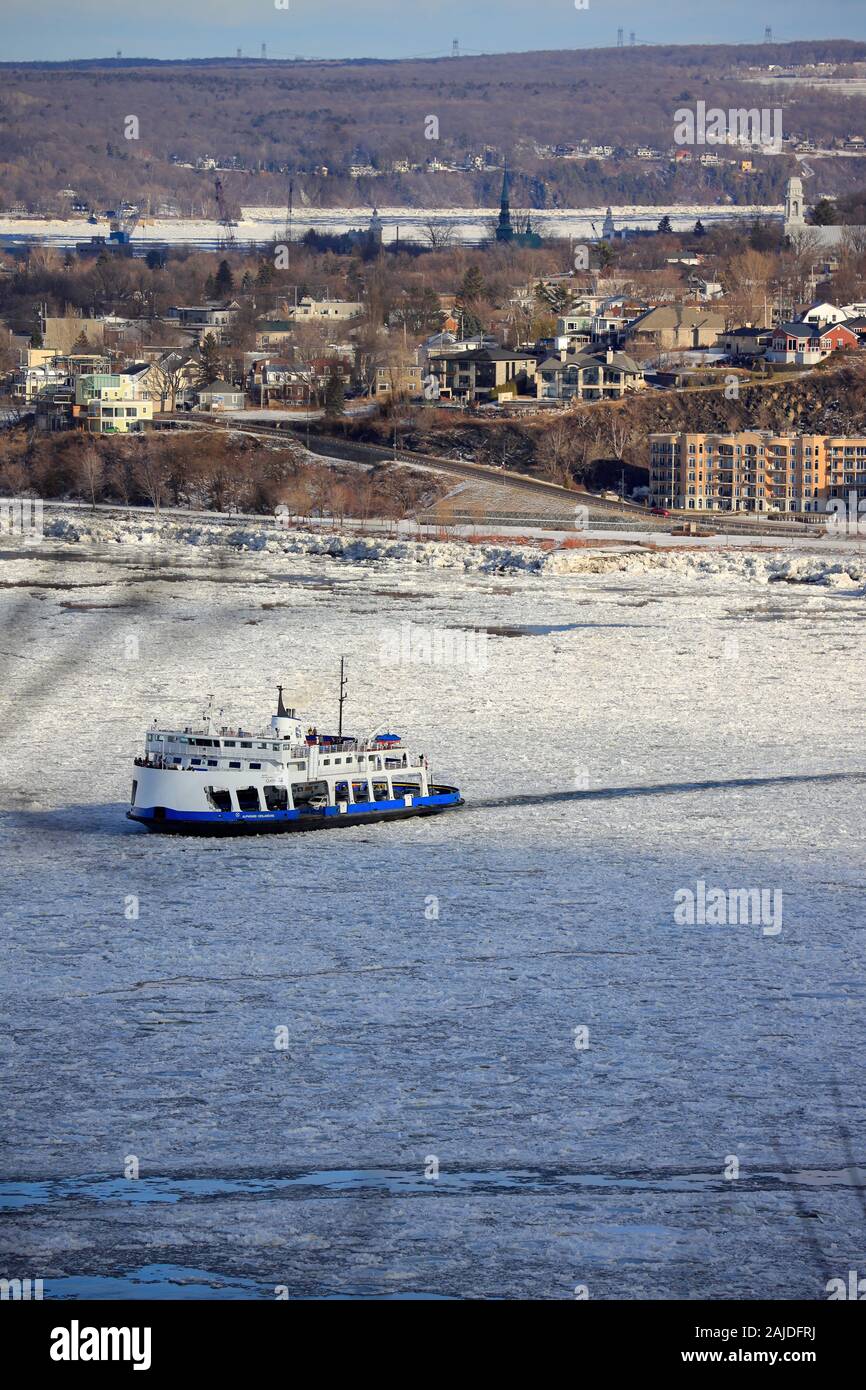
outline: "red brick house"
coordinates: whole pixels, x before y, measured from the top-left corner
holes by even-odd
[[[767,361],[801,365],[813,365],[838,350],[855,350],[860,346],[857,335],[841,323],[820,328],[812,324],[800,322],[782,323],[774,330],[770,347],[766,354]]]

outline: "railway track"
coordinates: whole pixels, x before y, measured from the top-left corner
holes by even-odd
[[[543,512],[524,512],[516,508],[491,509],[481,505],[477,509],[449,506],[447,522],[462,525],[532,526],[553,530],[616,530],[670,533],[675,525],[693,521],[704,532],[774,538],[801,537],[818,534],[819,528],[796,523],[731,520],[720,522],[703,514],[699,517],[678,513],[666,518],[653,515],[641,506],[600,498],[527,475],[460,460],[319,435],[309,438],[309,451],[323,457],[363,463],[397,463],[487,485],[508,492],[534,496],[548,505]],[[297,422],[246,421],[237,417],[199,418],[172,415],[162,424],[222,432],[236,432],[259,437],[297,439],[303,427]],[[579,507],[588,509],[588,522],[578,511]]]

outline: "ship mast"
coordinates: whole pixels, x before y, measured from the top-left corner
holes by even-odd
[[[347,679],[345,675],[345,657],[341,657],[340,676],[339,709],[338,732],[338,737],[342,738],[343,728],[343,709],[346,697]]]

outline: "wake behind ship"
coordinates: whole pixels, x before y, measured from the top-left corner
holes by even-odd
[[[295,708],[283,705],[283,687],[278,687],[278,710],[260,732],[215,725],[209,713],[197,728],[169,729],[154,726],[147,732],[144,757],[136,758],[128,818],[155,832],[215,835],[257,834],[329,828],[440,813],[464,804],[458,788],[433,782],[425,755],[408,751],[396,734],[378,731],[362,739],[342,735],[342,680],[340,731],[336,735],[319,734],[315,727],[306,730]]]

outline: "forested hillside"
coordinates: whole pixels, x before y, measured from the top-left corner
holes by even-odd
[[[721,107],[782,106],[785,133],[822,143],[846,131],[866,133],[866,98],[810,87],[759,86],[751,80],[759,65],[831,63],[840,71],[866,56],[866,45],[838,40],[786,45],[622,48],[399,62],[269,62],[230,59],[177,63],[131,60],[49,65],[0,65],[0,209],[54,215],[71,209],[70,192],[101,210],[127,198],[154,215],[169,207],[184,215],[213,216],[213,174],[195,162],[213,160],[226,168],[223,180],[230,205],[285,205],[287,175],[293,175],[300,205],[492,205],[498,200],[501,158],[508,154],[515,168],[514,202],[539,208],[627,202],[659,204],[694,201],[777,202],[794,162],[790,156],[758,158],[753,171],[670,162],[676,108],[702,100]],[[815,165],[821,192],[848,192],[861,181],[857,159],[823,159]],[[610,148],[613,154],[603,158],[553,158],[553,148],[582,141]],[[656,163],[634,157],[641,144],[665,153]],[[431,115],[438,119],[438,139],[428,138]],[[372,171],[351,178],[352,164]],[[431,159],[449,167],[430,169]]]

